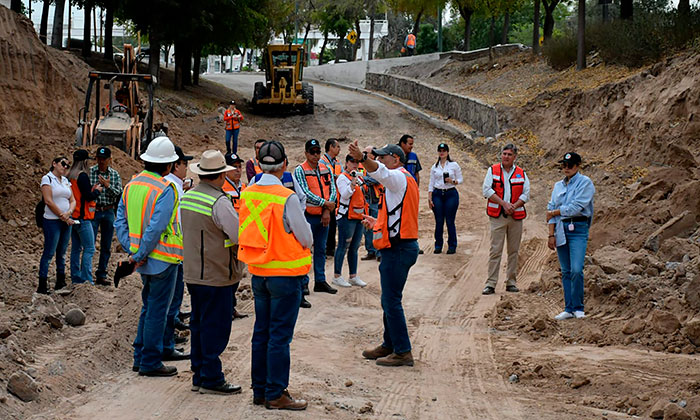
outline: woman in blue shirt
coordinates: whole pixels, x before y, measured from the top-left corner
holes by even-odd
[[[566,154],[560,162],[565,178],[555,184],[547,209],[546,217],[549,229],[548,245],[551,250],[556,249],[561,268],[564,293],[565,307],[564,311],[555,316],[556,320],[585,317],[583,298],[584,293],[583,270],[590,224],[592,220],[595,188],[590,178],[578,173],[581,162],[581,156],[574,152]]]

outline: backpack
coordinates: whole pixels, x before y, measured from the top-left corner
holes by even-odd
[[[40,201],[36,204],[35,209],[35,221],[38,228],[43,228],[43,223],[45,208],[45,203],[43,197],[43,193]],[[51,177],[48,177],[50,184],[51,182]]]

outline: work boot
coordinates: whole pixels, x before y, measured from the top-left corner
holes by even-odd
[[[307,407],[307,402],[302,399],[297,400],[293,399],[287,390],[284,390],[281,396],[277,399],[265,402],[265,407],[268,409],[298,410],[305,410]]]
[[[311,308],[312,306],[310,302],[303,296],[302,297],[300,304],[300,308]]]
[[[376,360],[376,364],[380,366],[387,366],[391,367],[404,366],[414,366],[414,361],[412,355],[410,351],[401,354],[393,353],[385,357],[380,358]]]
[[[200,394],[210,394],[227,395],[238,394],[242,392],[241,386],[231,384],[227,382],[226,382],[214,387],[209,387],[199,386],[198,390]]]
[[[39,277],[39,282],[38,287],[36,291],[36,293],[44,294],[46,295],[50,294],[49,290],[48,289],[48,281],[47,277]]]
[[[314,292],[317,293],[322,292],[324,293],[335,294],[337,293],[337,289],[331,287],[328,283],[324,281],[325,282],[315,282],[314,288]]]
[[[65,273],[57,273],[56,276],[56,281],[54,290],[58,290],[62,289],[67,286],[65,279]]]
[[[367,359],[374,360],[380,358],[385,357],[393,353],[392,350],[380,345],[374,348],[362,351],[362,356]]]
[[[362,257],[361,256],[361,260],[365,261],[374,260],[376,259],[376,254],[372,253],[369,253]]]

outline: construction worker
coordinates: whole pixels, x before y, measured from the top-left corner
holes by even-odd
[[[398,144],[402,149],[406,157],[406,161],[404,165],[405,169],[413,176],[416,181],[417,185],[420,186],[420,172],[422,168],[420,161],[417,155],[413,150],[414,146],[414,139],[412,135],[404,134],[400,139]]]
[[[410,33],[406,36],[404,44],[405,51],[407,56],[412,56],[415,54],[416,42],[416,36],[412,33]]]
[[[243,161],[238,155],[232,153],[225,156],[226,164],[233,168],[226,172],[222,189],[231,197],[234,209],[238,212],[240,211],[240,195],[242,190],[246,188],[246,184],[241,182],[241,165]],[[232,316],[232,320],[245,318],[249,315],[240,313],[236,309],[237,304],[236,293],[240,285],[240,281],[243,275],[243,267],[241,263],[238,270],[232,270],[232,276],[235,280],[232,289],[232,305],[233,309]],[[237,258],[237,248],[234,252]]]
[[[363,225],[374,230],[374,246],[382,252],[382,258],[379,266],[384,329],[383,343],[375,348],[363,351],[363,357],[373,360],[380,366],[413,366],[414,362],[411,351],[411,346],[402,304],[403,291],[410,269],[417,261],[419,248],[417,240],[418,236],[418,221],[419,189],[412,175],[401,166],[405,158],[402,148],[394,144],[387,145],[380,149],[367,149],[363,154],[356,139],[349,147],[349,154],[363,164],[368,174],[385,186],[385,192],[380,199],[378,218],[364,216]],[[370,151],[379,158],[375,161],[367,155]]]
[[[320,162],[324,164],[331,170],[333,177],[333,183],[335,183],[344,169],[338,159],[341,149],[338,140],[334,138],[328,138],[325,144],[325,152],[321,157]],[[334,256],[336,249],[336,233],[337,229],[335,217],[331,217],[331,220],[329,224],[328,235],[326,245],[326,256]]]
[[[177,367],[163,365],[162,360],[179,360],[190,356],[178,353],[166,355],[162,352],[167,313],[174,293],[178,265],[183,261],[183,240],[179,225],[177,208],[179,200],[175,186],[164,178],[171,170],[173,165],[179,158],[171,141],[166,137],[157,137],[150,142],[146,151],[140,156],[146,167],[126,185],[118,206],[115,227],[118,239],[123,249],[129,251],[129,262],[136,265],[136,270],[142,275],[142,307],[136,337],[134,341],[134,361],[133,370],[144,376],[173,376],[177,374]]]
[[[281,143],[272,140],[261,147],[259,157],[264,174],[260,180],[243,191],[240,216],[239,241],[239,259],[247,264],[252,277],[252,287],[255,303],[255,322],[252,340],[251,371],[254,405],[264,405],[269,409],[304,410],[307,406],[306,401],[293,399],[287,390],[289,382],[290,360],[289,345],[292,339],[302,296],[302,282],[311,265],[310,247],[313,241],[312,231],[307,222],[300,202],[291,190],[282,186],[280,179],[287,167],[285,150]]]
[[[225,132],[226,130],[225,138],[227,153],[237,153],[237,146],[240,127],[240,122],[244,120],[241,111],[237,110],[235,101],[231,100],[228,107],[224,112]],[[233,147],[231,147],[231,140],[233,140]]]
[[[121,178],[119,172],[111,167],[111,150],[104,146],[97,149],[96,156],[97,164],[90,168],[89,178],[92,185],[101,185],[103,189],[96,199],[95,217],[92,221],[92,225],[95,239],[99,231],[101,232],[99,261],[95,276],[97,285],[109,285],[110,283],[107,279],[107,269],[111,253],[112,240],[114,233],[114,223],[117,205],[123,191]]]
[[[255,176],[262,173],[262,171],[259,165],[258,158],[258,154],[260,147],[267,141],[263,139],[257,139],[254,144],[255,153],[254,158],[251,158],[246,164],[246,173],[248,182],[251,183]]]
[[[514,293],[519,292],[516,283],[516,278],[518,266],[518,254],[521,241],[523,220],[526,216],[524,204],[529,200],[530,188],[529,180],[523,169],[514,164],[517,157],[517,147],[509,143],[504,146],[501,153],[501,163],[492,165],[487,171],[483,184],[483,195],[488,201],[486,210],[490,220],[491,238],[487,283],[481,294],[488,295],[495,293],[495,287],[498,281],[501,259],[504,244],[507,240],[507,251],[508,255],[506,291]]]
[[[72,238],[70,264],[71,280],[73,284],[87,283],[93,284],[92,265],[92,260],[95,250],[95,238],[92,224],[95,214],[95,200],[103,190],[102,184],[91,185],[89,174],[89,154],[87,150],[79,149],[73,153],[73,163],[68,173],[68,178],[71,183],[72,191],[76,201],[76,206],[72,214],[72,218],[75,222],[71,232]]]
[[[325,258],[326,244],[331,216],[331,212],[335,211],[336,191],[331,170],[324,164],[320,162],[321,150],[320,143],[314,138],[305,143],[305,152],[306,160],[300,165],[296,167],[293,175],[300,189],[297,193],[306,198],[306,205],[305,216],[312,230],[314,239],[313,260],[314,282],[314,292],[321,292],[335,294],[338,290],[327,284],[325,276]],[[304,280],[304,295],[309,295],[308,284],[308,274]],[[311,307],[307,300],[302,297],[302,307]]]
[[[176,341],[175,329],[182,330],[186,330],[190,327],[180,319],[180,309],[184,296],[184,272],[183,265],[181,262],[178,266],[174,294],[168,312],[166,320],[166,327],[164,335],[164,353],[169,354],[176,352],[175,347],[175,339]],[[185,155],[183,151],[179,146],[175,146],[175,151],[178,156],[178,158],[169,174],[165,176],[165,179],[171,182],[176,188],[180,202],[185,192],[192,188],[192,183],[185,184],[188,164],[193,158],[193,156]],[[181,231],[181,212],[178,206],[178,215],[177,219],[180,224]]]
[[[364,183],[363,188],[365,195],[365,199],[368,205],[368,215],[372,217],[376,218],[378,214],[379,199],[383,193],[383,186],[377,181],[366,173],[363,178]],[[371,260],[381,261],[381,257],[379,251],[373,246],[373,231],[370,229],[365,229],[365,247],[367,254],[360,259],[364,261]]]
[[[366,283],[357,276],[358,250],[362,240],[364,227],[361,223],[363,217],[367,212],[367,206],[362,188],[363,182],[363,177],[358,171],[358,162],[351,156],[347,154],[345,170],[338,176],[336,185],[338,190],[338,205],[336,215],[338,226],[338,245],[334,259],[334,275],[333,284],[342,287],[349,287],[353,285],[365,287]],[[346,281],[342,276],[342,267],[346,252],[349,268],[349,277]]]
[[[185,194],[181,202],[185,259],[184,268],[184,278],[191,297],[192,310],[190,319],[191,339],[191,350],[192,390],[205,394],[237,394],[241,392],[240,386],[226,382],[219,356],[227,347],[231,330],[233,285],[236,281],[231,274],[239,264],[234,251],[237,241],[239,220],[231,199],[222,189],[225,179],[225,173],[233,168],[227,165],[223,154],[215,150],[206,150],[200,162],[190,164],[189,169],[200,177],[200,183]]]

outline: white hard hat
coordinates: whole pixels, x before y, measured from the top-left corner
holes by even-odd
[[[144,162],[159,163],[170,163],[178,161],[179,158],[175,150],[175,148],[172,142],[168,137],[160,136],[152,140],[149,144],[145,153],[141,154],[140,157]]]

